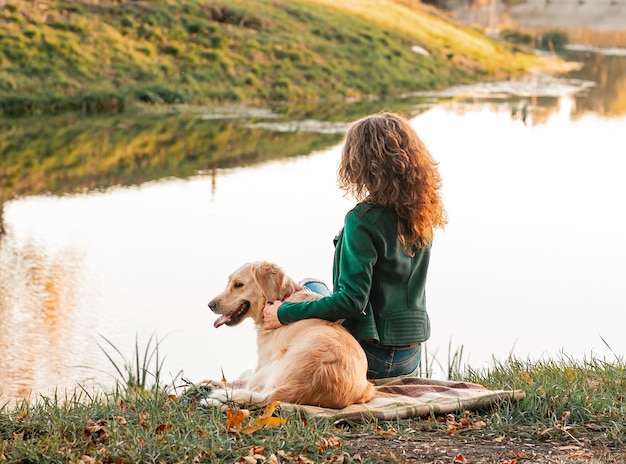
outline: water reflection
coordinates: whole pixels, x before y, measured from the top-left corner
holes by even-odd
[[[84,372],[75,369],[78,363],[88,364],[88,359],[76,354],[85,353],[85,338],[80,336],[92,328],[77,311],[81,309],[82,297],[87,288],[82,269],[84,257],[72,250],[59,250],[48,255],[43,247],[32,241],[18,241],[10,232],[0,239],[0,345],[0,370],[3,374],[0,383],[0,395],[10,397],[27,397],[32,389],[36,392],[48,392],[56,386],[50,380],[85,378]]]
[[[578,117],[588,112],[606,116],[618,116],[626,114],[626,55],[611,55],[586,53],[584,57],[585,65],[581,70],[573,72],[572,77],[588,80],[597,83],[589,91],[577,97],[574,115]],[[574,59],[580,59],[580,54],[575,54]]]

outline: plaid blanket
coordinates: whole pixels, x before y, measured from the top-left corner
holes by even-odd
[[[312,416],[325,417],[334,420],[360,420],[366,418],[376,418],[380,420],[391,420],[432,415],[442,415],[464,410],[473,410],[482,409],[506,400],[511,401],[517,401],[525,398],[525,393],[520,390],[492,390],[473,383],[438,380],[412,377],[397,377],[374,381],[376,392],[375,398],[366,403],[351,405],[342,409],[334,409],[312,406],[281,403],[281,409],[289,409],[302,411]]]

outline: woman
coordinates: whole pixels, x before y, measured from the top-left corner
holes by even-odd
[[[372,379],[415,374],[419,368],[421,344],[430,337],[430,325],[425,302],[425,286],[434,228],[445,226],[446,216],[440,195],[441,182],[436,163],[422,141],[406,119],[395,113],[383,112],[355,121],[347,131],[338,172],[338,185],[359,202],[346,214],[344,227],[336,237],[333,270],[333,293],[319,300],[304,303],[270,302],[264,309],[265,329],[273,329],[305,318],[319,318],[332,321],[345,318],[344,325],[359,341],[368,358],[368,377]]]

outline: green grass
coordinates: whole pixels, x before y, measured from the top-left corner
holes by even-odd
[[[117,356],[108,356],[121,377],[113,391],[94,394],[80,388],[70,396],[39,397],[34,401],[25,401],[0,407],[0,462],[101,462],[105,463],[156,462],[249,462],[270,462],[272,454],[280,462],[402,462],[400,455],[394,458],[386,453],[400,442],[441,435],[452,435],[489,443],[504,439],[521,439],[556,444],[574,443],[607,448],[623,448],[626,437],[626,406],[623,393],[626,387],[626,366],[620,357],[611,362],[593,358],[579,361],[562,356],[559,360],[527,361],[511,358],[487,370],[458,373],[458,379],[478,383],[494,389],[522,389],[527,396],[519,402],[504,401],[486,410],[462,411],[442,417],[429,417],[383,422],[368,419],[358,423],[334,423],[276,409],[270,419],[264,416],[267,411],[249,411],[234,407],[227,411],[199,407],[195,399],[199,389],[177,376],[169,386],[153,372],[147,373],[150,366],[160,372],[158,341],[151,338],[143,351],[138,344],[129,360],[109,342]],[[346,451],[368,437],[372,439],[368,454],[357,456]],[[272,427],[254,428],[249,425],[267,423]]]
[[[485,36],[479,31],[457,25],[433,9],[414,4],[362,0],[340,3],[315,0],[228,0],[208,0],[132,2],[78,0],[69,4],[60,0],[50,0],[44,3],[5,0],[0,7],[0,114],[21,115],[79,110],[87,112],[119,112],[136,103],[152,104],[321,100],[352,97],[396,95],[411,91],[442,88],[455,84],[520,74],[540,62],[536,56]],[[415,44],[429,51],[428,56],[411,51]]]
[[[595,358],[575,360],[563,355],[558,360],[524,361],[514,358],[497,364],[493,369],[482,372],[470,371],[463,376],[465,380],[478,383],[492,388],[523,389],[527,397],[518,404],[499,409],[489,417],[490,424],[496,433],[513,429],[519,434],[531,437],[591,436],[594,441],[605,443],[624,443],[626,439],[626,404],[623,397],[626,387],[626,366],[621,358],[611,362]]]

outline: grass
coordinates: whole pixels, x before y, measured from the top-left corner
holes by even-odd
[[[24,115],[70,111],[118,113],[138,104],[155,104],[332,100],[370,96],[399,95],[410,91],[435,89],[466,82],[506,77],[526,72],[541,61],[533,52],[486,36],[477,30],[458,25],[434,9],[417,2],[378,0],[362,0],[349,2],[266,0],[208,0],[132,2],[78,0],[69,4],[60,0],[37,2],[6,0],[0,4],[0,115]],[[414,52],[414,45],[426,50],[428,54]]]
[[[368,436],[378,448],[395,447],[399,442],[438,435],[460,435],[489,443],[507,438],[609,447],[622,447],[626,439],[626,406],[623,393],[626,388],[626,366],[620,357],[611,362],[597,359],[579,361],[563,356],[555,361],[523,361],[512,357],[488,370],[458,373],[459,380],[474,382],[496,389],[523,389],[527,398],[515,403],[506,401],[482,411],[459,411],[444,418],[429,417],[383,423],[371,419],[356,423],[334,423],[279,410],[250,411],[234,407],[226,411],[198,407],[194,397],[198,389],[177,376],[169,386],[161,380],[157,339],[150,338],[144,351],[137,345],[129,362],[106,338],[106,345],[123,358],[122,363],[108,356],[121,378],[114,391],[91,394],[80,388],[71,396],[44,398],[0,407],[0,462],[165,462],[359,462],[370,463],[403,461],[375,452],[357,456],[346,451]],[[153,365],[159,375],[148,372],[148,367]]]

